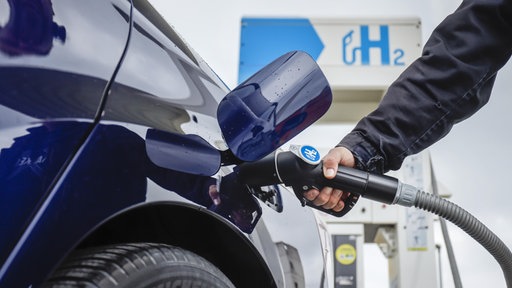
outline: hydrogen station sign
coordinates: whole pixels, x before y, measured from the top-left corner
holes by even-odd
[[[272,60],[281,55],[292,50],[302,50],[310,54],[319,64],[333,87],[387,87],[399,74],[408,65],[421,54],[421,37],[420,22],[418,18],[391,19],[355,18],[255,18],[243,18],[241,22],[241,33],[239,75],[240,82]]]

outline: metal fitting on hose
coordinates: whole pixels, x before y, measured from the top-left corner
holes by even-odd
[[[402,206],[408,207],[412,207],[414,204],[416,200],[417,195],[419,191],[417,187],[407,184],[403,183],[399,181],[398,183],[398,187],[397,192],[392,204],[396,204]]]

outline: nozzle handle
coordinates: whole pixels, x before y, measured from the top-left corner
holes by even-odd
[[[328,186],[352,193],[356,193],[365,198],[388,204],[394,204],[397,192],[399,188],[399,183],[398,179],[384,175],[375,174],[349,167],[339,166],[336,176],[332,179],[324,179],[323,186]]]
[[[239,165],[235,170],[241,182],[251,187],[259,187],[279,184],[283,184],[292,188],[295,195],[303,206],[305,205],[337,217],[342,217],[353,208],[360,195],[352,193],[348,198],[344,200],[345,206],[341,211],[337,212],[330,209],[325,209],[320,206],[317,206],[310,201],[303,197],[303,193],[313,188],[320,189],[325,186],[323,179],[324,179],[321,164],[314,165],[305,162],[294,154],[290,152],[283,152],[273,154],[254,162],[247,162]]]

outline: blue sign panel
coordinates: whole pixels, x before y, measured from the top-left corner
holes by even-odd
[[[243,18],[241,24],[241,38],[240,51],[239,74],[238,79],[240,83],[264,66],[283,54],[295,50],[301,50],[311,55],[313,59],[317,60],[324,47],[324,45],[309,20],[304,18]]]

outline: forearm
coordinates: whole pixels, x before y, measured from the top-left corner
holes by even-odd
[[[422,56],[406,69],[402,74],[390,87],[377,109],[359,122],[353,131],[342,140],[339,145],[349,148],[354,154],[360,168],[382,172],[399,168],[406,156],[417,153],[440,139],[448,133],[454,124],[470,116],[488,101],[496,72],[503,66],[510,57],[512,44],[512,14],[511,1],[480,0],[478,1],[466,1],[451,15],[446,18],[435,30],[425,46]]]

